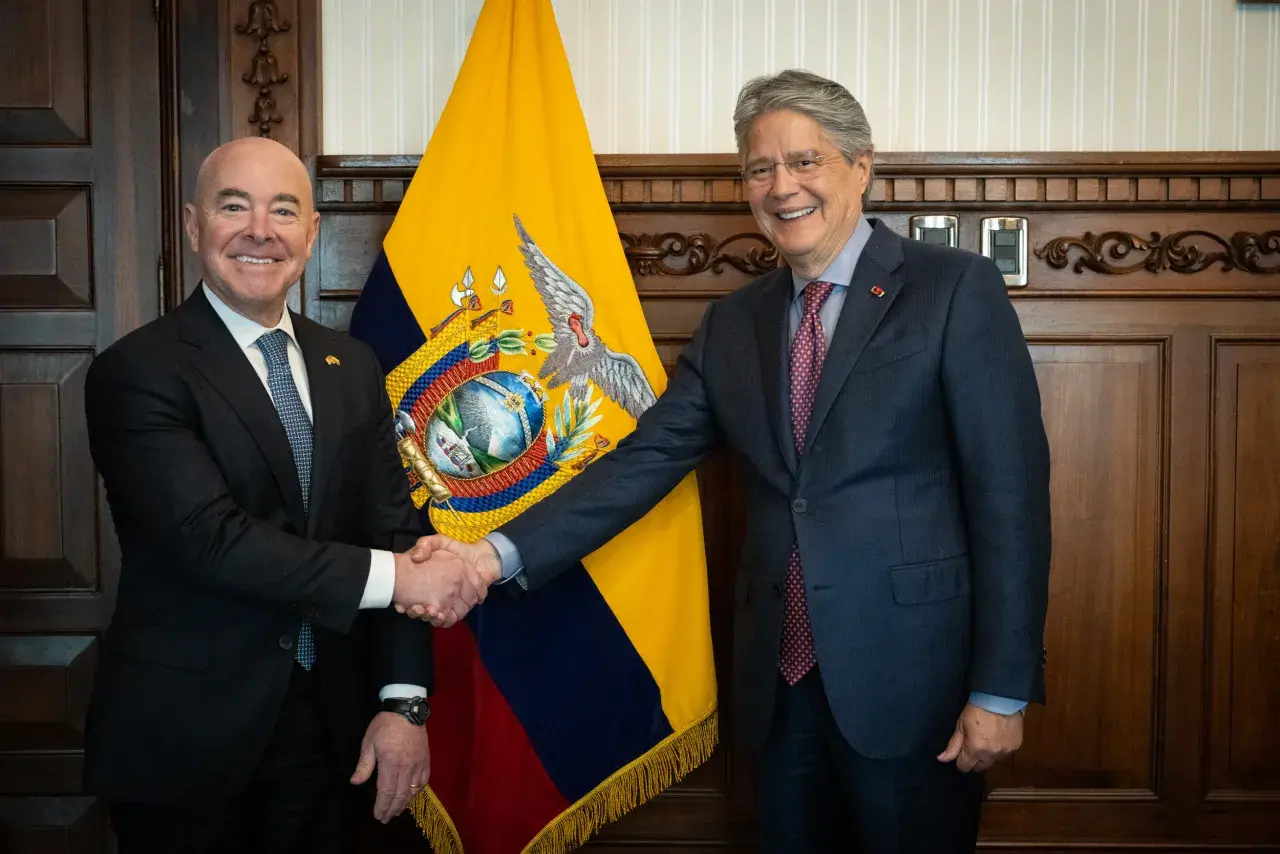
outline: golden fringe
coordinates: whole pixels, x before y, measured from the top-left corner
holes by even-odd
[[[609,777],[593,790],[554,819],[527,845],[521,854],[562,854],[584,845],[597,830],[651,799],[705,762],[711,755],[719,740],[717,711],[713,708],[707,715],[681,732],[672,734],[646,753]],[[411,807],[416,820],[436,854],[462,854],[462,845],[455,826],[429,787],[412,802]]]
[[[594,833],[607,823],[613,822],[683,778],[709,758],[718,742],[718,716],[714,707],[706,716],[681,732],[672,734],[639,758],[616,772],[551,822],[524,850],[522,854],[561,854],[585,844]]]
[[[463,848],[455,824],[429,786],[411,801],[410,808],[418,826],[430,843],[433,854],[462,854]]]

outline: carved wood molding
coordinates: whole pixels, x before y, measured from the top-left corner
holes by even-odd
[[[1223,272],[1237,269],[1256,274],[1280,274],[1280,261],[1272,266],[1261,263],[1262,256],[1280,255],[1280,229],[1261,233],[1238,231],[1227,238],[1202,230],[1184,230],[1164,236],[1154,230],[1148,240],[1124,231],[1087,232],[1080,237],[1056,237],[1034,250],[1035,256],[1057,270],[1067,267],[1073,250],[1080,250],[1071,270],[1079,275],[1086,270],[1109,275],[1122,275],[1144,270],[1153,273],[1168,271],[1186,274],[1198,273],[1221,263]],[[1196,243],[1197,238],[1217,245],[1222,249],[1206,249]],[[1138,261],[1122,264],[1133,252],[1145,253]]]
[[[237,34],[257,39],[257,48],[251,59],[250,68],[240,76],[243,82],[256,90],[252,111],[247,122],[257,125],[259,136],[271,137],[272,125],[282,123],[283,117],[277,109],[277,102],[271,88],[289,82],[289,74],[280,70],[279,61],[270,44],[271,36],[291,30],[291,23],[281,18],[277,3],[272,0],[254,0],[249,5],[247,23],[236,23],[235,30]]]
[[[1269,152],[1197,152],[1137,154],[986,154],[886,153],[877,155],[877,176],[871,192],[872,209],[909,211],[1022,210],[1197,210],[1280,210],[1280,154]],[[734,155],[598,155],[596,159],[607,197],[615,212],[745,211],[747,206]],[[321,156],[315,162],[324,200],[335,210],[394,210],[419,161],[419,156]]]
[[[757,276],[776,268],[779,262],[778,250],[760,233],[738,233],[717,242],[707,233],[685,234],[671,232],[656,234],[631,234],[619,232],[632,275],[652,276],[657,275],[684,276],[694,275],[707,271],[718,274],[728,265],[749,276]],[[737,252],[728,251],[733,244],[747,244]],[[683,259],[683,263],[672,266],[667,259]]]

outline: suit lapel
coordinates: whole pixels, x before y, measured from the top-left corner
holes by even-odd
[[[261,449],[285,499],[287,510],[298,531],[303,531],[305,516],[297,471],[285,430],[268,392],[246,357],[204,296],[202,289],[183,305],[180,323],[182,338],[197,349],[191,361],[218,393],[224,398]]]
[[[834,402],[865,346],[889,310],[902,286],[902,281],[895,273],[902,263],[901,238],[881,222],[877,221],[873,232],[856,265],[824,364],[816,391],[805,443],[806,450],[811,446]]]
[[[305,320],[294,316],[294,326],[307,370],[313,422],[312,472],[307,531],[308,535],[314,536],[328,491],[325,487],[328,479],[332,474],[334,457],[343,427],[342,386],[342,367],[340,363],[330,364],[325,359],[330,354],[313,326]]]
[[[754,312],[755,332],[759,349],[766,409],[771,429],[783,457],[792,473],[796,470],[797,460],[790,424],[790,407],[783,404],[786,399],[788,319],[791,299],[793,295],[790,268],[783,267],[773,274],[774,278],[764,287]]]

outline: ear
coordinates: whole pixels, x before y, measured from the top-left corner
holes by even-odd
[[[320,219],[320,215],[318,211],[312,211],[307,240],[307,257],[310,258],[314,244],[318,236],[318,230]]]
[[[874,155],[870,150],[857,155],[853,164],[856,185],[859,195],[862,196],[866,194],[871,179],[873,159]]]
[[[199,253],[199,228],[196,208],[193,204],[188,203],[184,205],[183,212],[184,229],[187,235],[190,247],[193,252]]]

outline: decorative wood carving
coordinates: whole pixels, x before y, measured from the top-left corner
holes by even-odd
[[[726,264],[750,276],[756,276],[777,268],[779,260],[778,250],[760,233],[743,233],[735,234],[717,243],[708,233],[686,234],[674,232],[655,234],[629,234],[619,233],[633,275],[664,275],[681,276],[696,275],[707,270],[720,275]],[[743,251],[736,253],[727,251],[730,245],[740,242],[750,244]],[[667,259],[685,259],[685,263],[673,267]]]
[[[272,124],[282,122],[283,118],[277,110],[277,103],[272,94],[272,87],[289,81],[289,74],[280,70],[278,60],[271,48],[269,40],[272,35],[288,31],[291,26],[289,21],[280,19],[277,4],[271,0],[255,0],[249,4],[248,23],[235,25],[238,34],[258,39],[258,48],[252,59],[251,68],[240,77],[247,84],[257,89],[253,110],[247,121],[257,125],[260,136],[270,137]]]
[[[1185,230],[1163,236],[1153,231],[1149,240],[1124,231],[1087,232],[1079,238],[1064,236],[1054,238],[1035,250],[1035,255],[1054,268],[1063,270],[1070,262],[1071,251],[1078,248],[1081,253],[1071,268],[1077,275],[1086,269],[1102,274],[1121,275],[1144,270],[1154,273],[1169,271],[1186,274],[1198,273],[1220,263],[1224,272],[1238,269],[1257,274],[1280,274],[1280,263],[1263,266],[1260,256],[1280,254],[1280,229],[1261,233],[1238,231],[1227,238],[1202,230]],[[1206,250],[1191,240],[1201,238],[1221,246],[1221,250]],[[1121,263],[1134,251],[1146,253],[1144,258],[1132,263]]]

